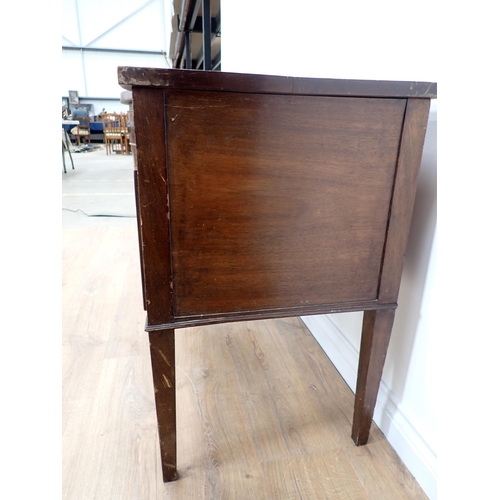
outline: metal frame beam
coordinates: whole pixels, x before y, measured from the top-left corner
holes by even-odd
[[[192,64],[191,37],[191,33],[189,30],[186,34],[185,39],[185,48],[184,52],[185,66],[186,69],[192,69]]]
[[[86,45],[89,45],[93,43],[94,43],[103,37],[116,28],[121,25],[141,11],[145,8],[152,4],[155,0],[147,0],[147,1],[131,13],[126,16],[104,32],[102,33]]]
[[[89,52],[108,52],[131,53],[143,54],[160,55],[166,54],[162,51],[141,50],[127,49],[104,48],[92,47],[70,46],[62,46],[62,50],[71,50]]]
[[[183,0],[181,13],[178,19],[178,28],[179,30],[176,47],[176,54],[173,65],[175,68],[198,69],[210,70],[220,68],[220,55],[216,56],[212,62],[212,52],[211,48],[216,37],[220,36],[221,23],[220,20],[220,11],[214,19],[210,17],[211,4],[210,0]],[[192,53],[192,33],[202,33],[202,47],[195,59]]]
[[[198,14],[199,14],[200,9],[202,0],[196,0],[195,4],[194,2],[194,7],[192,11],[189,15],[188,22],[188,31],[194,31],[195,24],[199,18]]]
[[[210,5],[210,0],[203,0],[202,7],[203,38],[203,70],[211,70],[211,28]]]
[[[198,17],[194,18],[194,22],[192,24],[193,28],[188,31],[190,31],[194,33],[203,33],[203,21],[202,17],[198,16]],[[217,17],[213,17],[210,21],[210,32],[213,34],[218,32],[219,28],[219,18]]]

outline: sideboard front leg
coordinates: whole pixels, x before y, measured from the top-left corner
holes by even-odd
[[[174,329],[149,332],[150,347],[158,427],[163,478],[164,483],[177,479],[176,429],[175,364],[175,344]]]
[[[355,401],[352,434],[352,439],[357,446],[367,444],[376,401],[394,319],[395,309],[364,311],[362,334]]]

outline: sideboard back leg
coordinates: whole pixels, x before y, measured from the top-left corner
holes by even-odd
[[[174,329],[149,332],[150,347],[158,427],[163,478],[164,483],[177,479],[176,432],[175,365],[175,344]]]
[[[352,439],[357,446],[367,444],[376,401],[394,319],[395,309],[385,309],[383,310],[373,310],[364,312],[359,362],[352,433]]]

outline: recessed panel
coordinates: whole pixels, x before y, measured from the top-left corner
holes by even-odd
[[[166,91],[167,119],[167,161],[170,209],[174,316],[184,316],[264,310],[376,299],[387,222],[406,100],[295,96],[193,91]]]

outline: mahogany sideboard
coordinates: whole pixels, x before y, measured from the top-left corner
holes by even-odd
[[[367,442],[396,308],[430,104],[437,91],[436,83],[315,79],[184,70],[119,67],[118,75],[120,86],[132,91],[132,140],[135,162],[135,182],[144,307],[147,313],[146,330],[149,334],[164,482],[176,479],[175,328],[224,322],[353,311],[364,311],[352,434],[356,446]]]

